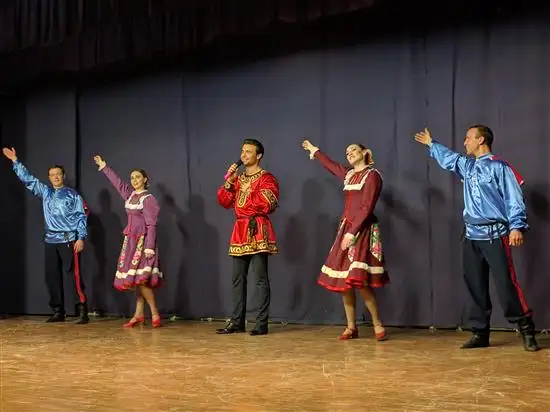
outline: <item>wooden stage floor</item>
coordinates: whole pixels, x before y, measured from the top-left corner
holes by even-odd
[[[202,322],[175,322],[155,331],[148,326],[127,331],[121,328],[122,320],[98,319],[87,325],[45,324],[43,318],[14,318],[0,320],[1,347],[0,358],[0,412],[95,411],[145,411],[150,412],[173,411],[270,411],[488,411],[550,411],[550,336],[538,336],[543,350],[535,353],[524,352],[518,336],[507,332],[494,333],[492,348],[465,351],[457,348],[469,336],[469,332],[389,329],[391,341],[376,343],[371,327],[361,327],[360,339],[344,342],[335,339],[343,328],[300,325],[272,325],[269,335],[254,337],[245,334],[218,336],[213,330],[221,324]]]

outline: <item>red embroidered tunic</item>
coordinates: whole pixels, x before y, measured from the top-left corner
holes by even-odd
[[[268,216],[278,207],[279,187],[278,182],[274,176],[264,169],[250,176],[243,174],[238,177],[234,184],[227,182],[218,189],[217,196],[218,203],[226,209],[234,208],[236,219],[230,241],[229,256],[241,256],[262,253],[274,254],[278,252],[275,233],[271,222]],[[247,193],[241,190],[241,186],[250,182],[250,189]]]

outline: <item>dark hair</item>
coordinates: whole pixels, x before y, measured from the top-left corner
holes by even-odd
[[[492,131],[488,126],[480,124],[476,124],[469,127],[468,130],[471,129],[475,129],[478,131],[478,135],[484,138],[484,144],[488,146],[491,150],[494,139],[494,136]]]
[[[135,168],[131,170],[130,174],[134,172],[138,172],[139,173],[146,179],[147,179],[144,185],[144,188],[147,189],[149,185],[149,178],[147,172],[143,169]]]
[[[259,141],[255,139],[250,139],[246,138],[248,139],[244,139],[243,144],[244,145],[246,144],[255,146],[256,150],[256,153],[261,155],[261,158],[265,157],[264,156],[264,148],[263,144]]]
[[[60,169],[63,175],[65,175],[65,171],[64,167],[60,165],[55,164],[48,168],[48,175],[50,171],[54,169]]]

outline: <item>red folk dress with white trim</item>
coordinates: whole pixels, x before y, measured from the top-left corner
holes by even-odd
[[[354,288],[360,289],[366,287],[376,288],[381,287],[390,282],[388,273],[384,266],[384,258],[378,220],[373,212],[382,189],[382,179],[379,171],[370,166],[358,172],[339,164],[320,151],[316,151],[313,156],[331,173],[341,179],[344,183],[345,203],[344,209],[335,241],[323,266],[317,283],[331,291],[341,292]],[[351,247],[343,251],[340,246],[346,233],[354,234],[354,242]]]

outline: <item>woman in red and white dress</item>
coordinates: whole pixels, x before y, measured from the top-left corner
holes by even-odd
[[[359,144],[350,144],[346,150],[346,156],[351,167],[342,165],[334,161],[306,139],[301,146],[310,153],[310,159],[317,159],[331,173],[343,181],[345,197],[345,205],[336,239],[322,268],[317,282],[326,289],[342,294],[347,323],[347,327],[339,338],[343,340],[358,338],[358,332],[356,321],[356,299],[355,290],[359,291],[371,315],[377,340],[386,340],[386,332],[380,319],[373,289],[381,287],[389,283],[389,277],[385,268],[378,220],[373,213],[382,188],[382,179],[379,171],[375,169],[371,151]]]

